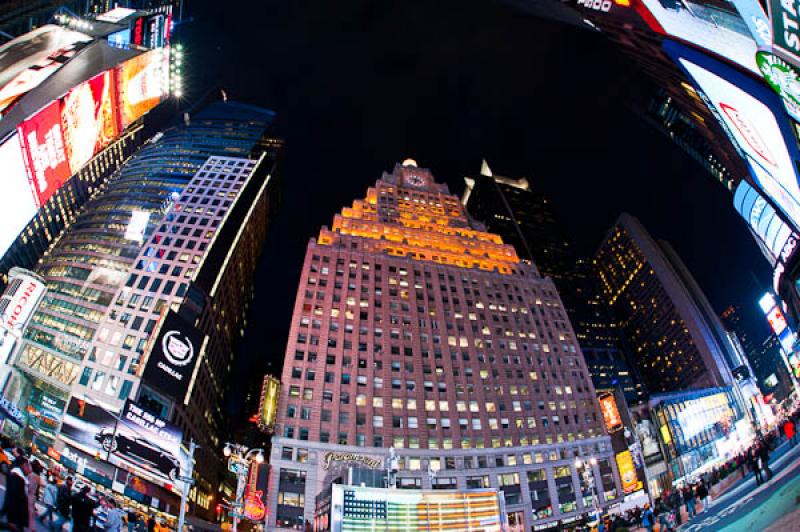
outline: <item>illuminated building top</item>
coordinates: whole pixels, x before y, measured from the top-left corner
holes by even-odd
[[[355,201],[351,207],[345,208],[335,218],[331,229],[322,228],[318,241],[319,245],[344,246],[354,245],[363,251],[376,252],[465,268],[475,268],[507,274],[513,273],[522,263],[511,245],[504,244],[500,236],[486,232],[470,221],[457,196],[450,193],[446,185],[436,183],[429,169],[418,168],[413,160],[406,160],[403,165],[398,164],[391,174],[384,174],[374,187],[368,189],[366,198]]]

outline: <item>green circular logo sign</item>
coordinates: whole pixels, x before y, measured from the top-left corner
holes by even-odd
[[[789,100],[796,105],[800,105],[800,71],[793,65],[773,54],[759,50],[756,54],[756,62],[766,81],[777,93],[785,99]]]

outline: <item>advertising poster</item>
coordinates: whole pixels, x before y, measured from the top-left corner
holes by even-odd
[[[36,203],[38,199],[29,185],[28,176],[18,135],[16,133],[0,146],[0,169],[2,169],[3,183],[3,192],[0,196],[0,211],[3,217],[3,222],[0,226],[0,257],[4,254],[37,212],[38,208]]]
[[[84,165],[97,153],[112,141],[119,133],[116,117],[114,88],[112,71],[108,70],[70,90],[62,100],[61,109],[61,121],[63,132],[65,149],[72,173],[76,173]]]
[[[59,110],[59,102],[52,102],[30,118],[21,123],[18,129],[18,133],[30,187],[34,192],[38,207],[44,204],[62,184],[66,182],[72,175],[66,154],[63,137]]]
[[[168,81],[168,53],[164,50],[153,50],[126,61],[117,68],[117,78],[120,116],[122,128],[126,128],[134,121],[159,104],[166,96],[169,90]]]
[[[148,384],[181,402],[186,394],[196,365],[198,361],[203,337],[202,333],[171,310],[165,316],[158,335],[153,343],[141,378]]]
[[[606,395],[599,398],[601,409],[607,430],[610,432],[616,431],[622,427],[622,420],[613,395]]]
[[[626,451],[616,454],[616,458],[623,491],[626,495],[632,493],[638,489],[640,489],[640,485],[636,473],[632,455],[631,452],[626,450]]]
[[[72,397],[64,415],[60,436],[68,444],[91,455],[125,469],[131,469],[160,483],[173,484],[179,475],[182,466],[188,458],[181,450],[182,433],[178,428],[147,412],[135,403],[128,401],[119,416],[88,400]]]
[[[752,176],[762,191],[774,201],[796,228],[800,227],[800,188],[793,159],[800,158],[792,129],[780,98],[767,86],[705,55],[674,42],[665,41],[664,48],[690,76],[709,107],[749,166]]]
[[[53,25],[46,25],[13,40],[0,47],[0,113],[3,113],[22,96],[37,86],[59,69],[64,63],[64,59],[74,54],[79,44],[91,41],[90,37],[81,33],[72,31]]]
[[[38,306],[47,289],[46,284],[39,278],[26,270],[19,268],[12,268],[7,288],[0,297],[0,326],[18,338],[22,336],[22,332],[27,325],[31,316]]]

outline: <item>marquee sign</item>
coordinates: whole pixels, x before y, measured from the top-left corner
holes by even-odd
[[[331,466],[333,462],[353,462],[361,464],[372,469],[375,469],[381,466],[382,460],[352,453],[332,452],[327,452],[323,458],[323,469],[328,470]]]

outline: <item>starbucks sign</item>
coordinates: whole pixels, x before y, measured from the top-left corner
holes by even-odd
[[[791,103],[793,107],[800,105],[800,71],[793,65],[773,54],[759,50],[756,54],[756,62],[766,81],[770,86],[774,90],[785,100]]]

